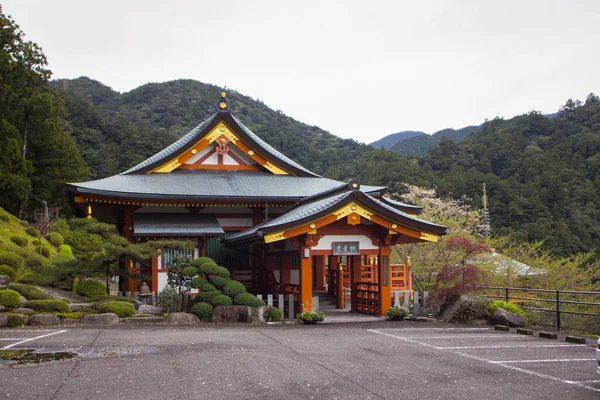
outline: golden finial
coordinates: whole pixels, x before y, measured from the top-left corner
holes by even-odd
[[[219,104],[219,108],[222,110],[226,110],[228,106],[227,104],[226,97],[226,93],[227,92],[223,91],[221,93],[221,98]]]

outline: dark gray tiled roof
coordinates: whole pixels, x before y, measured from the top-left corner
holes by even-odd
[[[223,236],[224,232],[214,215],[204,214],[180,214],[167,213],[163,214],[134,214],[134,236],[160,236],[177,237],[200,236]]]
[[[399,202],[386,197],[381,197],[380,201],[389,205],[401,211],[408,212],[420,213],[422,211],[422,207],[408,204]]]
[[[178,140],[159,152],[144,161],[124,172],[121,175],[132,173],[150,165],[164,158],[167,158],[178,150],[187,145],[196,138],[197,135],[207,126],[211,123],[218,113],[214,113],[185,135]]]
[[[241,171],[185,170],[177,170],[168,174],[122,174],[95,181],[67,184],[70,190],[83,195],[87,194],[146,199],[204,200],[221,201],[231,199],[274,199],[294,201],[338,187],[344,183],[321,177],[300,177],[285,175],[274,175],[267,172]],[[375,192],[385,189],[381,187],[364,186],[360,189],[367,192]]]

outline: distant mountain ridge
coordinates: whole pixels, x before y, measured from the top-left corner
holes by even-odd
[[[383,138],[369,144],[371,146],[377,149],[383,148],[389,150],[397,143],[403,140],[409,139],[417,136],[428,135],[421,131],[402,131],[388,135]]]

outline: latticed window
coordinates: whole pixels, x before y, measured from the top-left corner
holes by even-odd
[[[298,266],[300,263],[300,259],[299,255],[291,255],[290,258],[290,265],[293,266]]]
[[[163,249],[162,252],[162,257],[163,263],[162,268],[167,268],[171,261],[175,256],[187,256],[191,258],[193,258],[193,256],[194,250],[172,249]]]

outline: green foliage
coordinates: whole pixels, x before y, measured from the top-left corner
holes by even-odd
[[[179,309],[181,302],[181,294],[174,288],[170,286],[165,286],[162,291],[158,293],[158,305],[164,309],[168,311],[173,310],[179,311]]]
[[[201,266],[206,263],[215,263],[213,262],[215,261],[208,257],[201,257],[194,259],[191,264],[193,266],[199,269],[200,269]]]
[[[207,292],[217,290],[217,289],[214,285],[210,283],[206,283],[206,284],[202,286],[201,290]]]
[[[104,301],[106,302],[96,303],[95,308],[101,313],[113,313],[122,318],[134,315],[136,311],[134,306],[132,303],[124,301]]]
[[[37,229],[33,227],[29,227],[25,229],[26,233],[31,236],[35,238],[38,238],[40,235],[40,231]]]
[[[90,297],[86,300],[92,303],[98,303],[110,301],[127,302],[133,304],[135,303],[135,300],[131,298],[119,296],[108,295],[104,294],[105,295],[99,295]]]
[[[24,265],[23,260],[20,256],[15,253],[11,252],[0,252],[0,265],[7,265],[11,267],[16,270],[18,268],[23,266]]]
[[[452,321],[466,323],[479,319],[487,319],[489,315],[488,311],[488,307],[490,303],[489,299],[482,296],[472,296],[464,299],[460,304],[458,308],[452,317]]]
[[[36,287],[31,285],[26,284],[10,283],[9,288],[14,290],[20,293],[24,297],[28,300],[45,300],[50,299],[50,296]]]
[[[9,214],[7,213],[1,213],[0,216],[0,220],[5,222],[9,222],[10,220]]]
[[[281,312],[278,308],[274,307],[272,309],[272,314],[271,321],[274,322],[279,322],[282,320],[282,316]]]
[[[39,312],[69,312],[69,307],[67,302],[63,300],[53,299],[46,300],[35,300],[27,301],[24,305],[24,307],[32,309]]]
[[[59,247],[64,244],[64,239],[62,235],[60,233],[56,232],[52,232],[48,233],[47,238],[48,242],[55,247]]]
[[[16,272],[13,268],[7,265],[0,265],[0,275],[4,275],[9,277],[11,282],[15,280]]]
[[[260,307],[265,305],[264,301],[249,293],[241,293],[237,295],[236,295],[233,301],[235,305],[243,305],[247,306]]]
[[[74,286],[77,293],[85,297],[89,297],[106,295],[106,286],[102,283],[95,280],[85,280]]]
[[[17,314],[7,314],[7,322],[8,322],[7,326],[10,328],[21,327],[25,325],[27,318],[25,315]]]
[[[228,270],[226,268],[219,266],[215,263],[211,261],[209,262],[205,262],[199,267],[199,271],[207,276],[210,275],[215,276],[219,276],[227,278],[229,278],[230,274]]]
[[[247,290],[245,286],[241,283],[237,281],[229,281],[223,288],[223,293],[233,298],[235,298],[240,294],[245,293]]]
[[[203,321],[210,321],[212,317],[213,307],[210,303],[206,302],[199,302],[201,303],[197,303],[192,306],[191,313],[195,315]]]
[[[198,289],[202,287],[208,283],[208,281],[204,278],[198,277],[200,276],[194,276],[190,282],[190,287],[196,289]]]
[[[312,310],[310,311],[304,311],[296,315],[296,319],[298,319],[311,323],[321,322],[324,320],[324,316],[323,312],[319,312]]]
[[[188,277],[192,278],[198,275],[198,270],[196,267],[192,266],[190,266],[183,268],[183,270],[181,272],[182,275]]]
[[[13,290],[9,289],[0,290],[0,305],[4,306],[8,308],[15,308],[19,306],[21,297],[19,293]]]
[[[180,293],[185,293],[191,290],[190,282],[193,276],[197,274],[196,268],[190,265],[192,260],[191,257],[187,256],[176,255],[171,259],[169,264],[167,267],[167,284],[176,289]],[[187,270],[188,274],[183,272]]]
[[[28,242],[28,240],[26,237],[20,236],[12,236],[10,239],[11,241],[21,247],[23,247],[27,246]]]
[[[217,289],[222,290],[231,280],[227,278],[220,276],[211,276],[210,279],[210,283],[214,285]]]
[[[70,246],[66,244],[62,244],[59,248],[59,252],[57,256],[57,261],[62,263],[66,263],[70,262],[73,258],[73,252],[71,246]]]
[[[393,307],[389,307],[386,311],[386,316],[391,319],[400,318],[404,318],[408,316],[409,315],[409,311],[405,308],[401,306],[391,306]]]
[[[500,300],[496,300],[487,306],[487,310],[489,314],[492,314],[496,309],[501,308],[508,312],[524,316],[526,315],[525,311],[515,304],[506,301]]]
[[[52,250],[50,246],[45,242],[43,242],[41,252],[44,257],[48,258],[52,256]]]
[[[210,302],[213,307],[219,306],[223,306],[232,305],[233,301],[232,301],[231,297],[230,297],[226,295],[222,294],[216,296],[212,298]]]
[[[214,290],[210,291],[203,291],[199,292],[196,296],[196,299],[202,302],[211,302],[213,298],[217,296],[222,295],[222,292],[219,290]]]

